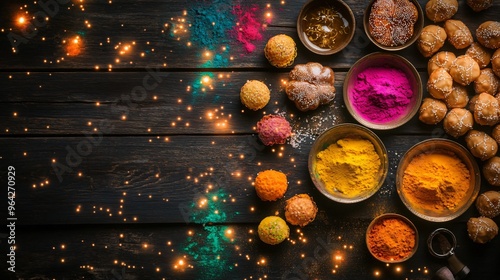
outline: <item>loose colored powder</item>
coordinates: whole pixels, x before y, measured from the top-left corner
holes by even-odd
[[[193,6],[189,11],[191,28],[190,26],[190,36],[193,43],[209,50],[214,50],[222,44],[226,44],[229,40],[228,36],[234,25],[235,21],[234,15],[230,12],[232,9],[232,1],[226,0],[214,0],[209,2],[204,1]]]
[[[358,196],[371,190],[377,186],[378,182],[378,176],[381,164],[381,160],[373,145],[369,140],[358,138],[343,138],[336,142],[317,154],[317,159],[316,170],[328,191],[332,193],[340,193],[349,198]]]
[[[370,67],[359,73],[356,79],[351,95],[353,101],[353,105],[358,114],[370,121],[378,123],[385,123],[396,119],[406,113],[413,95],[413,92],[408,78],[402,70],[396,68],[386,67]]]
[[[405,222],[397,218],[384,218],[373,225],[368,235],[367,243],[370,250],[377,257],[385,261],[399,261],[409,256],[413,250],[416,244],[416,234],[413,228]]]
[[[225,202],[228,197],[226,193],[223,189],[219,189],[215,192],[207,193],[207,198],[204,205],[200,208],[199,202],[193,202],[191,206],[192,210],[190,217],[190,222],[201,224],[220,223],[226,222],[227,217],[225,209],[227,207]],[[214,196],[217,199],[213,199]]]
[[[220,189],[207,193],[207,198],[201,206],[198,201],[191,204],[191,211],[189,221],[203,226],[203,231],[199,231],[192,236],[188,237],[182,249],[196,262],[196,266],[201,267],[202,274],[198,275],[197,279],[221,279],[228,271],[235,268],[230,260],[230,251],[228,251],[229,246],[233,243],[233,240],[227,237],[226,234],[228,227],[214,224],[225,223],[227,220],[226,208],[227,208],[226,202],[229,196],[221,187]],[[232,212],[232,215],[237,215],[239,212]]]
[[[200,266],[202,268],[196,279],[222,279],[229,271],[234,269],[234,265],[230,261],[230,251],[228,250],[232,243],[230,239],[226,236],[227,226],[213,225],[215,226],[205,226],[204,231],[188,238],[186,243],[182,249],[187,254],[196,262],[196,266]]]
[[[207,97],[207,89],[210,89],[211,86],[213,86],[213,81],[216,75],[212,72],[201,72],[203,73],[199,73],[197,78],[193,80],[192,84],[190,86],[189,90],[191,93],[191,104],[196,104],[196,102],[200,101],[204,101],[205,97]],[[205,79],[208,79],[208,82],[205,82]]]
[[[240,5],[233,6],[233,1],[227,0],[214,0],[209,3],[203,2],[199,5],[192,8],[189,13],[191,17],[190,24],[190,30],[191,42],[209,50],[215,50],[234,39],[241,43],[246,52],[252,52],[256,49],[254,42],[264,39],[261,33],[264,25],[258,20],[256,15],[259,11],[259,8],[256,4],[249,7],[244,7]]]
[[[253,52],[256,48],[253,42],[256,41],[262,40],[263,37],[260,31],[262,28],[262,24],[256,19],[256,14],[259,10],[258,5],[253,5],[245,10],[242,6],[236,5],[233,10],[233,13],[236,17],[238,23],[233,29],[233,34],[236,38],[243,46],[248,53]]]
[[[230,58],[229,57],[229,47],[225,47],[225,49],[219,53],[215,53],[211,58],[201,65],[202,68],[223,68],[229,65]]]
[[[440,212],[454,209],[464,202],[464,198],[470,187],[470,172],[466,166],[456,155],[442,151],[442,152],[437,151],[432,153],[423,153],[413,158],[405,169],[403,177],[402,192],[404,196],[414,207],[427,211]]]

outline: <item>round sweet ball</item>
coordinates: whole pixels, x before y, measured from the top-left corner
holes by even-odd
[[[427,90],[431,96],[437,99],[443,99],[451,93],[453,85],[453,79],[451,75],[443,68],[438,68],[431,73],[427,82]]]
[[[488,8],[492,5],[493,0],[466,0],[467,5],[474,11],[477,12],[479,12]]]
[[[500,125],[496,125],[495,127],[494,125],[493,131],[492,129],[491,135],[496,142],[500,144]]]
[[[268,103],[270,99],[270,90],[263,82],[255,80],[250,80],[245,83],[241,89],[240,94],[240,98],[242,103],[248,108],[255,111],[264,108]]]
[[[459,55],[452,63],[450,69],[450,74],[455,82],[465,86],[468,85],[478,78],[480,74],[480,68],[477,62],[473,58],[468,55]]]
[[[472,155],[479,159],[483,161],[487,160],[495,156],[498,150],[498,145],[496,141],[490,136],[486,133],[482,131],[474,130],[470,130],[465,137],[466,144],[468,148]]]
[[[492,69],[496,76],[500,78],[500,48],[493,53],[493,54],[491,58]]]
[[[258,227],[258,233],[259,237],[264,243],[272,245],[276,245],[282,242],[289,237],[290,230],[288,226],[285,221],[281,218],[277,216],[268,216],[261,221]]]
[[[259,198],[264,201],[275,201],[283,197],[287,190],[288,184],[287,177],[283,172],[272,170],[266,170],[258,173],[254,183],[255,190]]]
[[[441,22],[451,18],[458,10],[458,0],[430,0],[426,3],[425,10],[426,14],[428,18],[432,21],[437,22]]]
[[[476,30],[476,36],[478,41],[484,46],[491,49],[496,49],[500,48],[500,21],[486,21],[479,26]]]
[[[478,94],[486,92],[487,93],[493,96],[497,93],[499,88],[500,82],[499,78],[496,76],[491,68],[485,68],[480,70],[480,75],[474,82],[474,91]]]
[[[476,200],[476,204],[475,204],[481,216],[484,216],[490,218],[494,218],[499,215],[500,215],[500,192],[496,191],[488,191],[479,195],[477,199]]]
[[[305,194],[297,194],[291,198],[286,201],[285,211],[285,215],[286,221],[293,225],[297,225],[303,227],[310,223],[315,219],[318,209],[314,201],[309,195]]]
[[[444,46],[447,35],[445,29],[437,25],[428,25],[423,28],[419,37],[417,41],[417,47],[421,54],[425,57],[430,57],[437,52]]]
[[[257,124],[256,129],[259,137],[263,144],[267,146],[271,146],[275,144],[284,144],[287,138],[292,135],[290,123],[283,117],[278,115],[265,115]]]
[[[477,98],[474,103],[474,118],[477,123],[481,125],[487,125],[492,126],[498,123],[499,119],[500,109],[500,105],[497,99],[493,96],[485,92],[483,92],[477,96]]]
[[[469,102],[469,98],[467,90],[468,89],[464,86],[454,83],[450,94],[446,96],[444,100],[448,108],[465,108]]]
[[[467,26],[462,21],[458,20],[448,19],[444,24],[444,28],[446,32],[448,41],[457,49],[463,49],[468,47],[472,44],[473,40],[472,34]]]
[[[496,187],[500,187],[500,157],[496,156],[495,156],[486,161],[482,168],[483,174],[483,175],[489,184]]]
[[[419,111],[419,120],[426,124],[433,125],[438,123],[443,120],[446,115],[447,111],[447,107],[445,103],[439,100],[431,98],[425,98],[423,101]]]
[[[272,65],[279,68],[283,68],[292,65],[297,55],[297,50],[296,45],[294,41],[290,36],[284,34],[280,34],[270,38],[265,46],[264,51],[265,56],[270,63]]]
[[[466,51],[465,55],[466,54],[470,56],[477,62],[481,69],[487,67],[490,62],[492,54],[490,53],[491,51],[480,44],[476,42],[473,42]]]
[[[474,122],[472,113],[468,110],[463,108],[452,108],[447,114],[444,119],[443,124],[444,129],[446,133],[456,138],[457,138],[465,134],[472,129]]]
[[[431,57],[428,62],[428,73],[429,75],[435,70],[439,68],[443,68],[447,71],[449,72],[452,62],[456,59],[456,55],[452,52],[446,51],[440,51]]]
[[[498,227],[494,221],[487,217],[480,217],[478,218],[470,218],[467,223],[467,227],[468,235],[473,242],[483,244],[488,242],[492,240],[498,233]]]

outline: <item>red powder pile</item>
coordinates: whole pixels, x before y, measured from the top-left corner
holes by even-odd
[[[235,5],[232,12],[236,17],[237,23],[233,29],[233,34],[237,40],[241,43],[247,52],[249,53],[253,52],[256,48],[253,42],[256,41],[262,40],[262,36],[260,32],[262,28],[262,24],[257,20],[256,15],[259,9],[256,5],[253,5],[247,9],[245,9],[240,5]]]

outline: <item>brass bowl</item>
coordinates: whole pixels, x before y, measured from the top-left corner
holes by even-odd
[[[363,24],[365,32],[370,41],[371,41],[378,47],[384,50],[389,51],[398,51],[406,48],[412,44],[417,40],[421,33],[424,26],[424,13],[418,1],[414,0],[409,0],[416,6],[418,14],[418,18],[414,26],[414,31],[412,36],[405,44],[398,46],[386,46],[381,44],[374,39],[371,34],[369,30],[369,17],[371,10],[372,6],[376,0],[372,0],[368,5],[364,13]]]
[[[418,72],[410,62],[401,56],[396,54],[390,53],[375,52],[367,55],[358,60],[349,70],[344,81],[343,88],[343,96],[346,107],[351,115],[361,124],[372,129],[381,130],[387,130],[396,128],[403,125],[413,118],[418,111],[422,101],[423,89],[421,78]],[[375,122],[365,118],[358,112],[353,103],[352,93],[358,76],[364,70],[371,67],[383,67],[385,66],[402,70],[406,75],[409,80],[413,92],[413,96],[404,114],[393,120],[383,123]]]
[[[382,262],[387,263],[400,263],[405,261],[409,259],[414,255],[418,248],[419,238],[418,231],[415,225],[406,217],[402,215],[393,213],[387,213],[379,216],[374,219],[369,225],[366,232],[365,240],[368,250],[373,257]],[[375,254],[372,251],[369,245],[369,235],[373,227],[380,222],[381,222],[385,219],[397,219],[402,221],[408,225],[414,230],[415,234],[415,245],[410,253],[406,256],[400,259],[385,259]]]
[[[388,170],[389,165],[387,151],[383,143],[377,135],[367,128],[360,125],[349,123],[335,125],[320,135],[313,144],[309,153],[308,162],[308,167],[310,176],[314,184],[319,191],[328,198],[334,201],[342,203],[356,203],[367,199],[376,193],[384,183]],[[355,137],[369,140],[374,146],[375,150],[380,158],[381,164],[378,174],[378,183],[373,188],[354,197],[350,197],[345,195],[340,192],[332,192],[326,189],[326,187],[316,169],[317,159],[317,154],[329,146],[346,137]]]
[[[298,36],[303,45],[313,53],[321,55],[330,55],[339,52],[347,46],[352,39],[354,35],[356,27],[355,18],[353,12],[347,4],[341,0],[310,0],[304,4],[299,14],[297,21],[297,30]],[[311,10],[323,7],[326,8],[330,8],[335,11],[341,16],[340,20],[348,27],[346,35],[342,38],[343,40],[335,44],[333,48],[323,48],[317,45],[309,39],[305,32],[306,17]],[[326,28],[324,24],[322,28]]]
[[[405,206],[415,215],[425,220],[433,222],[445,222],[456,218],[465,212],[474,202],[479,192],[481,184],[481,179],[480,170],[474,157],[470,154],[468,150],[459,144],[451,140],[436,138],[422,141],[410,148],[402,157],[398,166],[396,174],[396,188],[399,196]],[[434,151],[441,151],[453,154],[459,158],[466,166],[470,174],[470,186],[468,191],[465,196],[455,208],[444,211],[432,211],[418,207],[412,204],[402,191],[403,177],[406,169],[413,158],[423,153],[429,153]]]

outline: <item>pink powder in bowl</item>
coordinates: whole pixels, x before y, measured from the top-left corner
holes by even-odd
[[[399,69],[390,67],[369,67],[360,72],[357,76],[350,93],[350,97],[353,108],[361,117],[373,123],[384,124],[397,119],[404,115],[408,112],[413,94],[412,86],[409,79],[403,71]]]

